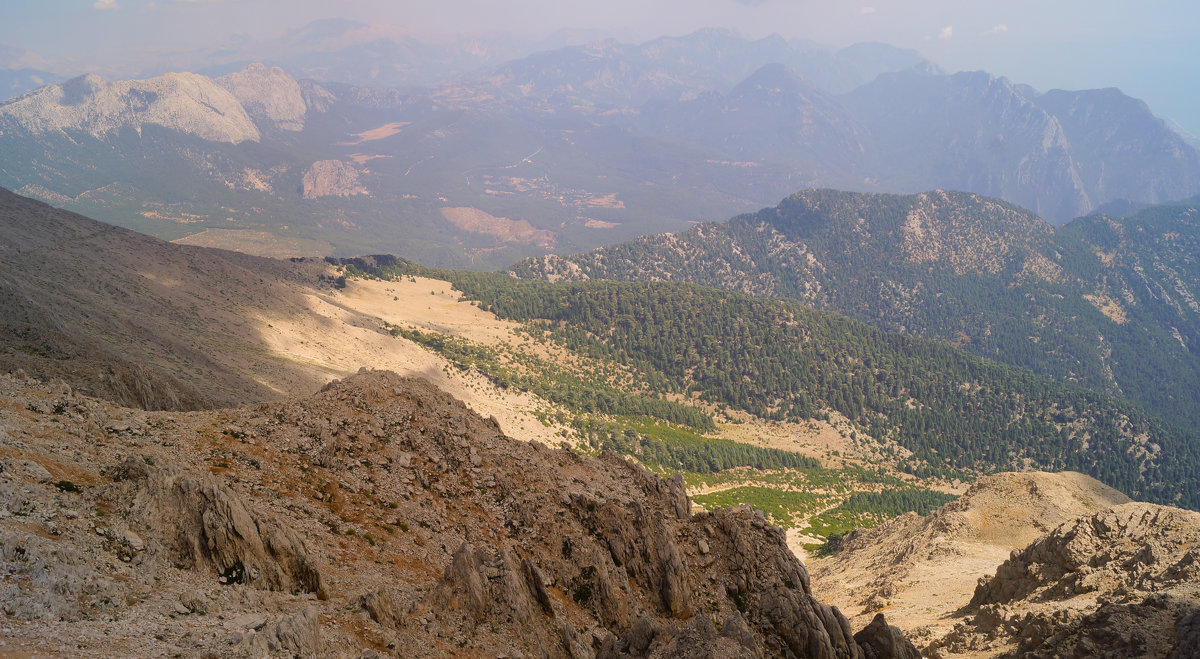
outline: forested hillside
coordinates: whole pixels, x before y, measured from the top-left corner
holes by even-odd
[[[1030,466],[1084,471],[1138,497],[1197,506],[1200,440],[1195,431],[1168,423],[1118,399],[979,358],[938,342],[887,332],[836,314],[812,309],[796,302],[758,298],[686,284],[615,282],[553,283],[514,280],[506,275],[433,270],[387,257],[346,262],[355,270],[389,278],[418,274],[450,280],[467,297],[503,318],[528,322],[547,338],[574,351],[654,375],[669,391],[648,391],[649,396],[673,392],[685,399],[746,411],[768,419],[809,419],[837,411],[878,442],[895,442],[895,457],[915,475],[970,474]]]
[[[883,329],[931,338],[1062,381],[1124,397],[1182,424],[1200,424],[1200,319],[1197,209],[1194,205],[1152,207],[1125,219],[1091,216],[1056,229],[1028,211],[1004,202],[967,193],[938,191],[916,195],[872,195],[812,189],[792,196],[775,207],[717,224],[703,224],[683,233],[652,236],[571,257],[548,257],[522,262],[511,270],[520,277],[560,280],[614,279],[688,281],[756,295],[792,298],[862,320]]]

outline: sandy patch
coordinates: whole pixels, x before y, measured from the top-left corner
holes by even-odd
[[[369,130],[352,134],[357,139],[353,141],[341,142],[339,145],[347,146],[360,144],[365,142],[381,140],[399,133],[402,128],[411,124],[411,122],[391,122]]]
[[[1104,315],[1117,324],[1124,324],[1128,322],[1128,318],[1124,309],[1118,302],[1105,293],[1102,292],[1097,294],[1086,294],[1082,297],[1091,304]]]
[[[388,155],[366,154],[361,153],[347,154],[347,158],[353,161],[357,164],[362,165],[372,160],[392,158],[394,156]]]
[[[599,220],[592,218],[588,218],[584,224],[585,227],[596,229],[608,229],[620,226],[619,223]]]
[[[443,217],[454,226],[462,230],[494,236],[505,242],[535,245],[546,248],[554,247],[558,236],[552,231],[537,229],[525,219],[515,220],[503,217],[497,217],[475,207],[444,207],[439,210]]]
[[[413,314],[438,310],[435,316],[442,325],[468,325],[469,312],[457,307],[479,310],[467,304],[451,303],[448,283],[440,296],[430,294],[429,285],[424,286],[425,308],[415,312],[416,288],[410,285],[405,305],[393,299],[391,307],[383,303],[380,287],[391,282],[367,282],[354,280],[347,283],[347,294],[305,295],[308,314],[264,315],[257,318],[260,334],[268,352],[288,367],[276,373],[264,372],[259,380],[283,394],[287,387],[278,383],[278,377],[299,365],[319,379],[328,380],[353,374],[363,367],[391,370],[401,374],[426,378],[485,417],[494,416],[505,433],[515,438],[558,444],[562,439],[560,427],[544,425],[533,412],[548,405],[539,398],[520,392],[499,390],[480,374],[460,371],[441,357],[408,340],[390,336],[370,321],[384,320],[371,311],[380,312],[398,322],[403,322],[407,314],[398,310],[407,306]],[[478,325],[494,327],[483,332],[504,332],[494,319]]]

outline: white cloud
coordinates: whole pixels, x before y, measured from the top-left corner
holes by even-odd
[[[114,0],[96,0],[92,7],[97,10],[115,10],[120,9],[120,5]]]
[[[873,14],[877,11],[875,7],[865,6],[860,9],[859,12],[860,15],[866,15]]]
[[[988,35],[999,34],[1007,32],[1008,28],[1006,24],[998,24],[981,34]]]
[[[938,38],[944,40],[950,39],[953,35],[953,26],[944,26],[939,33]]]

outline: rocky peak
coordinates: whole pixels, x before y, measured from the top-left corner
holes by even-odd
[[[257,62],[249,65],[242,71],[216,78],[216,83],[231,93],[251,116],[276,128],[291,131],[303,130],[307,108],[300,84],[280,67],[269,67]]]
[[[154,125],[214,142],[236,143],[260,140],[259,131],[236,98],[208,77],[190,73],[168,73],[154,78],[109,83],[92,73],[57,85],[48,85],[0,105],[0,123],[14,124],[31,133],[85,132],[99,139],[126,128],[141,132],[146,125]]]

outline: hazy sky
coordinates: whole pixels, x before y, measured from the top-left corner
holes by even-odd
[[[69,56],[103,69],[106,59],[147,49],[184,49],[227,41],[236,34],[265,39],[320,18],[340,17],[395,26],[399,31],[425,37],[507,31],[538,37],[560,28],[603,29],[628,40],[683,34],[705,26],[728,27],[754,38],[774,32],[837,46],[863,41],[881,41],[917,50],[949,71],[983,69],[1041,89],[1115,87],[1147,101],[1158,114],[1177,120],[1194,133],[1200,133],[1200,4],[1195,0],[865,0],[609,0],[598,2],[563,0],[339,0],[0,0],[0,43],[24,48],[54,60]]]

